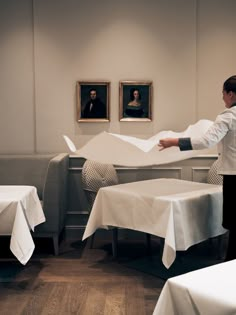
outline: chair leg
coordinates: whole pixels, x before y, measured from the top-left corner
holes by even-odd
[[[118,234],[118,228],[114,228],[113,230],[112,228],[112,250],[113,258],[117,258],[117,250]]]
[[[59,255],[59,237],[57,235],[53,235],[53,243],[54,251],[54,255],[57,256]]]
[[[93,247],[95,235],[95,233],[93,234],[92,235],[90,239],[90,249],[94,248]]]

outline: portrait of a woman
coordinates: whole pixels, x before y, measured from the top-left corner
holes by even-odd
[[[144,117],[144,109],[142,105],[141,99],[141,95],[139,89],[132,88],[130,91],[130,100],[125,110],[125,117]]]
[[[152,90],[152,81],[119,81],[119,109],[120,109],[119,113],[120,121],[151,121],[152,117],[151,116],[151,112]]]

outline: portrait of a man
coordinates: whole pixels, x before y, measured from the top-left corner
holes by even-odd
[[[78,121],[109,121],[109,82],[77,82],[78,113]]]

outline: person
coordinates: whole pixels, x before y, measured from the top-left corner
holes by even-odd
[[[173,146],[178,146],[182,150],[195,150],[209,148],[217,144],[219,164],[218,174],[223,175],[223,218],[222,223],[223,227],[229,230],[229,234],[228,243],[225,260],[228,261],[236,258],[236,218],[235,199],[234,193],[232,191],[236,186],[236,75],[233,75],[226,80],[223,84],[223,99],[226,109],[218,115],[212,125],[202,137],[182,138],[164,138],[159,141],[160,150]]]
[[[89,90],[90,99],[86,104],[83,111],[82,112],[82,118],[105,118],[107,117],[107,113],[105,104],[98,98],[96,89],[93,88]]]
[[[139,90],[134,88],[133,87],[130,91],[130,100],[125,110],[125,116],[128,117],[140,117],[140,118],[144,117],[144,110],[141,101],[141,95]]]

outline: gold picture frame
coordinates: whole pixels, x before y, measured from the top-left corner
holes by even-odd
[[[152,121],[152,81],[119,81],[119,120],[122,121],[148,121],[148,122]]]
[[[110,81],[77,81],[76,85],[77,121],[80,122],[110,122],[110,103],[109,105],[110,97]]]

